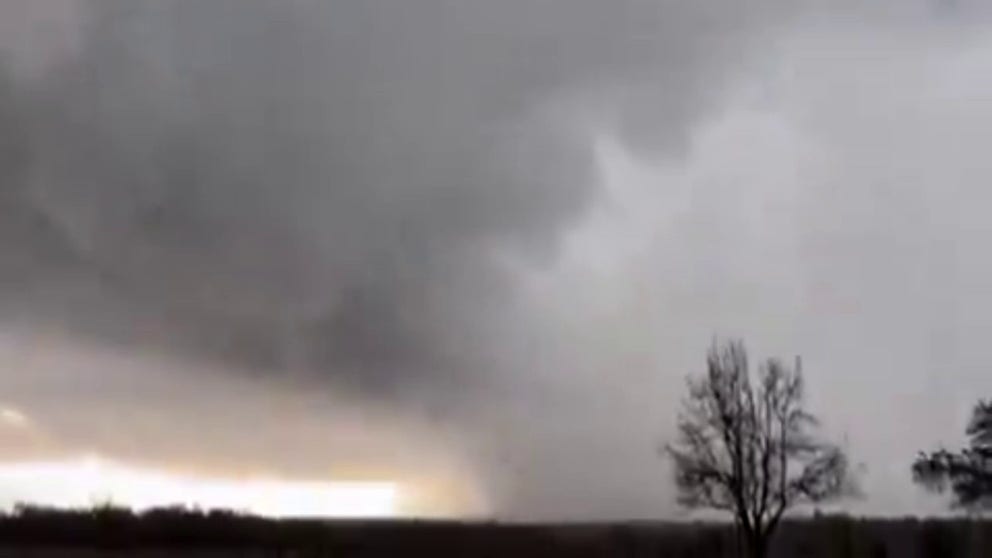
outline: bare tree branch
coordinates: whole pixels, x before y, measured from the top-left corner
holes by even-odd
[[[688,379],[688,395],[678,419],[678,438],[665,449],[673,462],[680,503],[688,507],[705,507],[731,512],[747,538],[749,551],[753,558],[762,558],[767,551],[770,536],[786,511],[795,505],[843,495],[849,483],[847,458],[838,447],[820,440],[815,434],[817,419],[803,408],[804,385],[798,360],[791,370],[777,360],[769,360],[760,367],[756,379],[752,379],[744,346],[739,340],[713,345],[707,356],[707,371],[701,377]]]

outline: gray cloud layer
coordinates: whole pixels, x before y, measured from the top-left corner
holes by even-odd
[[[25,48],[26,38],[5,32],[11,67],[1,87],[0,302],[7,330],[56,330],[80,343],[201,362],[239,378],[302,382],[402,416],[412,409],[459,431],[436,434],[468,456],[491,503],[501,513],[550,516],[644,515],[670,509],[666,477],[650,452],[672,418],[685,372],[696,368],[712,333],[750,335],[763,351],[804,353],[825,408],[858,397],[862,368],[877,370],[911,318],[906,301],[917,295],[886,263],[920,253],[921,215],[946,248],[961,236],[945,227],[958,209],[936,190],[948,167],[963,184],[984,173],[971,140],[954,152],[928,134],[980,133],[961,122],[985,110],[973,97],[986,86],[955,73],[934,99],[913,94],[940,73],[945,55],[969,72],[968,51],[982,59],[982,8],[968,3],[721,2],[550,0],[542,1],[101,0],[87,3],[42,2],[72,24],[53,55]],[[962,315],[942,275],[932,275],[924,315],[943,324]],[[117,406],[128,398],[89,386],[77,407]],[[869,421],[866,404],[832,416],[841,429]],[[938,348],[900,363],[922,378]],[[857,447],[883,469],[903,458]],[[221,441],[214,438],[191,449],[163,444],[190,458]],[[859,330],[877,339],[870,350],[841,333]],[[48,409],[76,439],[71,411]],[[859,320],[849,321],[855,298],[868,306]],[[903,452],[924,443],[906,429]],[[899,222],[878,220],[897,201]],[[895,426],[882,426],[866,439],[884,438]],[[937,109],[951,102],[962,108],[950,116]],[[183,373],[182,385],[211,385]],[[95,437],[112,447],[121,434]]]
[[[96,2],[77,51],[21,92],[21,103],[7,110],[13,130],[4,210],[22,241],[12,274],[48,299],[56,319],[97,338],[193,351],[261,369],[308,367],[377,389],[435,373],[464,374],[479,363],[462,360],[464,344],[488,335],[483,317],[497,312],[505,289],[491,259],[494,251],[509,250],[538,262],[549,260],[558,236],[591,201],[595,173],[586,120],[619,127],[662,146],[678,146],[714,84],[710,59],[723,57],[741,15],[677,4],[518,3],[460,2],[239,2]],[[37,314],[39,302],[9,288],[7,303]],[[570,107],[584,95],[602,110],[577,114]]]

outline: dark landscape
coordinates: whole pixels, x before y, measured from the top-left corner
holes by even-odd
[[[441,521],[357,521],[271,520],[225,512],[205,512],[175,508],[151,510],[141,514],[110,507],[73,511],[24,507],[0,520],[0,556],[75,557],[121,556],[286,557],[382,557],[407,556],[498,557],[542,556],[585,557],[668,557],[717,558],[738,556],[733,527],[727,523],[630,522],[626,523],[583,523],[552,525]],[[844,516],[824,516],[784,522],[771,548],[771,557],[846,558],[934,558],[952,556],[966,558],[992,556],[992,521],[955,519],[861,519]]]

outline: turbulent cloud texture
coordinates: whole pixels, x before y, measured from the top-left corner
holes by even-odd
[[[598,2],[309,2],[219,1],[92,2],[76,49],[27,87],[8,88],[5,114],[9,122],[4,209],[10,237],[26,238],[10,249],[9,288],[3,293],[11,314],[47,318],[97,340],[191,352],[260,370],[309,369],[378,390],[436,374],[459,379],[475,370],[473,344],[483,344],[507,293],[498,256],[520,257],[538,266],[552,258],[559,235],[580,217],[595,195],[592,132],[605,126],[638,144],[677,150],[702,106],[719,92],[719,66],[737,47],[745,10],[630,1],[608,6]]]
[[[879,477],[873,510],[908,507],[908,483],[884,484],[916,447],[952,431],[957,394],[936,411],[946,429],[913,431],[871,416],[865,382],[884,392],[894,379],[922,390],[937,363],[958,360],[954,373],[981,368],[961,291],[985,271],[958,251],[984,240],[982,178],[987,175],[981,119],[992,113],[981,63],[991,60],[984,7],[973,2],[841,2],[622,0],[371,0],[359,2],[308,0],[22,0],[0,6],[0,48],[6,55],[0,90],[0,320],[10,356],[32,334],[44,339],[45,357],[11,356],[24,372],[2,380],[34,419],[76,442],[140,458],[140,438],[155,434],[145,459],[246,466],[256,460],[306,475],[327,461],[390,462],[412,470],[444,454],[446,474],[472,476],[496,513],[541,517],[650,515],[672,510],[664,468],[651,452],[672,422],[685,373],[697,368],[712,334],[753,338],[758,352],[805,355],[817,402]],[[372,421],[364,440],[322,403]],[[893,407],[909,414],[918,396],[892,392]],[[261,427],[253,445],[241,430],[254,411]],[[183,426],[184,401],[204,428]],[[324,435],[329,447],[308,455],[303,447]],[[266,393],[298,403],[271,410]],[[127,425],[110,418],[122,408],[134,415]],[[895,452],[879,450],[881,439],[899,440]]]

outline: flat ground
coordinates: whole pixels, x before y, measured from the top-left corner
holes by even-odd
[[[263,557],[365,557],[446,556],[479,558],[494,557],[615,557],[726,558],[737,556],[734,531],[730,525],[699,523],[648,523],[545,525],[439,522],[379,522],[273,521],[224,513],[208,514],[171,509],[136,516],[125,510],[104,509],[74,512],[31,510],[0,518],[0,557],[51,558],[108,558],[112,557],[165,558],[184,556],[208,558]],[[854,519],[843,516],[784,522],[773,546],[773,557],[824,558],[975,558],[992,556],[992,522],[966,520]]]

